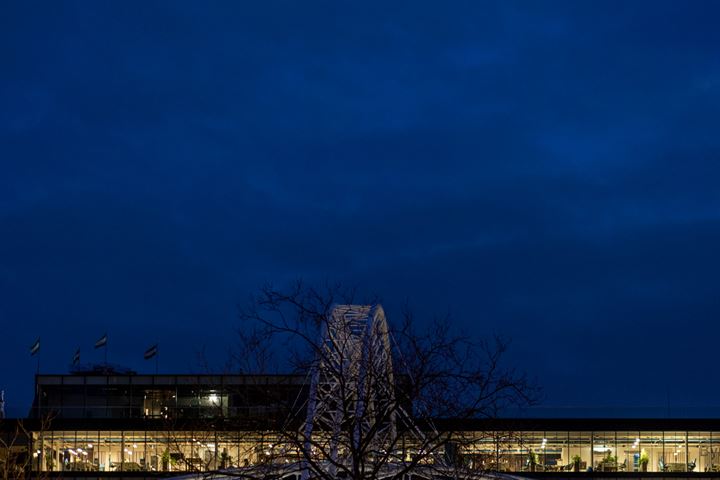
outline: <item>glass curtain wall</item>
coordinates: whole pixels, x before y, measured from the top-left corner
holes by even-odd
[[[504,472],[519,472],[522,465],[522,451],[520,433],[518,432],[501,432],[498,436],[498,470]]]
[[[167,443],[167,436],[162,432],[147,431],[146,434],[144,451],[145,455],[144,468],[148,471],[162,471],[163,463],[163,456]]]
[[[239,436],[237,432],[217,432],[217,460],[219,469],[235,468],[239,466],[240,453],[239,452]]]
[[[669,432],[664,432],[664,459],[662,471],[675,473],[680,472],[685,472],[687,469],[687,453],[686,432],[679,432],[671,431]]]
[[[593,461],[593,467],[594,471],[605,472],[618,472],[618,461],[616,439],[616,432],[593,432],[593,439],[592,453]]]
[[[468,435],[457,436],[458,442],[462,447],[462,461],[464,465],[476,470],[497,470],[497,449],[498,437],[496,432],[475,432]]]
[[[573,431],[569,431],[569,462],[571,465],[568,469],[574,472],[584,472],[592,465],[591,461],[592,457],[591,448],[592,450],[592,439],[591,432]]]
[[[640,432],[640,455],[639,459],[641,471],[654,472],[659,472],[663,471],[664,458],[663,445],[663,432]]]
[[[534,472],[543,470],[545,458],[544,451],[546,445],[544,439],[544,432],[528,431],[523,432],[521,437],[524,457],[522,467],[522,471],[527,471]]]
[[[123,439],[122,432],[114,431],[101,431],[99,437],[97,444],[99,462],[98,469],[105,472],[119,470],[124,458],[123,451]]]
[[[476,469],[512,472],[585,472],[591,469],[597,472],[720,472],[720,436],[717,432],[691,431],[616,431],[589,432],[577,431],[524,431],[520,432],[477,432],[464,438],[459,450],[466,465]],[[260,432],[177,431],[172,432],[144,431],[72,431],[33,433],[32,466],[35,471],[99,472],[128,471],[173,472],[209,471],[264,463],[292,461],[301,458],[294,446],[280,442],[276,435]],[[414,446],[407,444],[408,459],[412,457]]]
[[[712,432],[688,432],[688,441],[687,446],[688,460],[687,464],[688,468],[688,472],[716,472],[720,471],[720,461],[718,454],[717,433],[714,438]]]
[[[544,444],[543,453],[543,465],[545,471],[563,471],[567,469],[568,462],[568,432],[546,432],[543,440]]]
[[[720,472],[720,434],[717,432],[711,432],[709,442],[705,451],[705,459],[706,471],[715,472]]]
[[[635,431],[626,431],[622,432],[617,432],[616,436],[617,446],[617,453],[618,471],[623,472],[638,472],[639,470],[640,445],[639,432]]]

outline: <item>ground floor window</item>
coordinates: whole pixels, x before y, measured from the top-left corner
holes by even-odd
[[[455,436],[445,449],[446,458],[463,463],[473,469],[512,472],[720,472],[720,432],[691,431],[521,431],[517,432],[467,432]],[[101,431],[68,430],[37,432],[32,435],[33,469],[37,471],[132,471],[179,472],[208,471],[267,463],[292,461],[300,458],[299,452],[280,441],[277,435],[270,432],[156,431]],[[403,443],[405,460],[412,460],[419,447],[408,441]]]
[[[144,431],[49,431],[33,434],[33,470],[38,471],[155,471],[162,472],[183,471],[206,471],[250,465],[268,461],[277,447],[275,436],[254,432],[178,431],[170,432]]]

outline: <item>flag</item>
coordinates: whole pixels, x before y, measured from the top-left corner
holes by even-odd
[[[72,360],[72,365],[75,366],[79,364],[80,362],[80,348],[78,348],[75,353]]]
[[[95,342],[94,347],[95,349],[103,347],[107,345],[108,338],[107,334],[104,334],[100,339]]]
[[[40,346],[40,339],[38,336],[38,338],[30,348],[30,352],[31,356],[33,356],[39,352]]]
[[[148,360],[152,358],[157,355],[158,351],[158,344],[154,344],[145,351],[144,356],[144,360]]]

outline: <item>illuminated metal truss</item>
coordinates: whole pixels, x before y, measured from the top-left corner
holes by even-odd
[[[299,475],[301,478],[304,467],[301,461],[300,463],[296,463],[261,465],[256,465],[236,468],[214,472],[199,472],[166,477],[167,480],[219,480],[256,479],[297,480]],[[403,478],[412,478],[416,480],[446,480],[450,479],[463,480],[529,480],[530,477],[497,472],[467,471],[460,472],[448,467],[441,468],[419,465],[413,471],[411,475],[407,475]],[[398,478],[398,472],[399,468],[395,465],[388,465],[374,476],[375,480]]]
[[[396,424],[398,409],[395,397],[395,386],[389,333],[384,311],[380,305],[336,305],[328,316],[317,353],[317,359],[312,369],[306,421],[304,427],[304,447],[307,456],[319,446],[318,439],[330,464],[344,463],[344,456],[351,451],[357,452],[361,450],[370,456],[395,446],[397,437]]]

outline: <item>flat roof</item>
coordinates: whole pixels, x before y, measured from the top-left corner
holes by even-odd
[[[201,385],[256,385],[271,384],[302,385],[309,382],[309,377],[305,375],[289,375],[285,374],[269,375],[248,375],[236,374],[228,375],[206,374],[131,374],[127,375],[119,374],[36,374],[36,384],[41,385]]]

